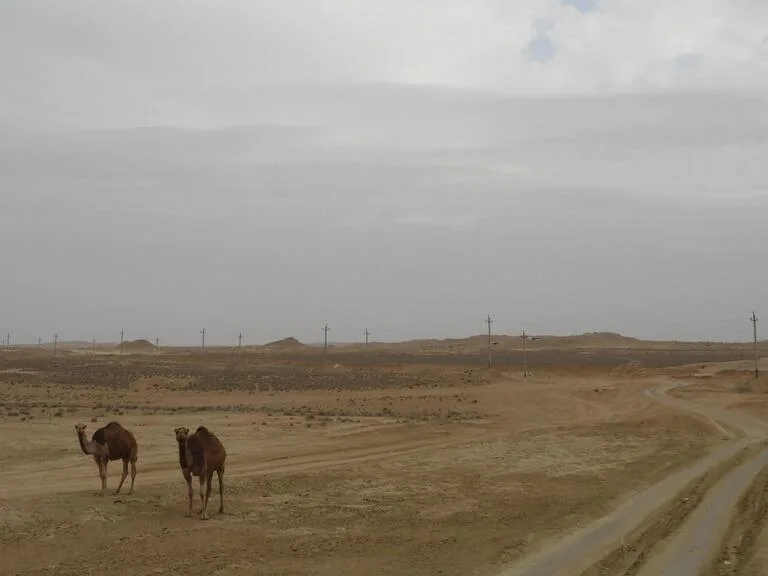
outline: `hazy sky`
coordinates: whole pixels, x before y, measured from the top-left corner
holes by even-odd
[[[123,326],[131,338],[158,338],[167,343],[196,343],[204,326],[210,343],[235,343],[241,330],[253,344],[292,335],[309,342],[322,339],[322,323],[329,322],[331,340],[358,340],[367,326],[378,339],[461,336],[484,331],[484,314],[493,313],[497,332],[568,333],[608,329],[639,337],[750,339],[750,310],[768,311],[768,161],[768,2],[761,0],[294,0],[1,0],[0,10],[0,332],[11,331],[13,341],[31,341],[58,332],[64,339],[117,339]]]

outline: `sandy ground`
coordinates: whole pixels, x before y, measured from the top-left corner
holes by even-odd
[[[375,363],[369,357],[364,366],[335,366],[316,360],[282,362],[261,358],[232,368],[232,356],[201,358],[125,357],[5,356],[0,367],[0,568],[2,574],[89,574],[118,569],[125,574],[494,574],[563,535],[611,512],[631,496],[681,470],[727,438],[728,429],[715,426],[709,418],[662,404],[644,391],[658,381],[656,373],[563,367],[524,378],[515,370],[484,371],[476,366]],[[217,516],[218,492],[214,487],[211,519],[186,518],[185,486],[179,470],[173,428],[205,424],[223,440],[229,454],[225,484],[226,514]],[[99,497],[97,465],[78,448],[73,424],[84,421],[91,430],[116,419],[135,433],[140,447],[135,494]],[[112,463],[108,480],[110,490],[119,483],[119,463]]]

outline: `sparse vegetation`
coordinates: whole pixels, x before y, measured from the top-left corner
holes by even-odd
[[[275,566],[287,573],[343,569],[339,562],[353,562],[375,573],[394,546],[404,550],[399,572],[415,565],[428,572],[437,566],[445,573],[468,573],[480,566],[497,567],[522,554],[543,537],[601,515],[608,502],[656,479],[695,457],[720,437],[707,423],[669,411],[642,393],[649,373],[690,379],[691,367],[648,369],[662,355],[670,366],[701,358],[695,349],[650,352],[632,340],[625,349],[598,346],[588,350],[542,348],[531,353],[532,378],[521,378],[514,349],[498,355],[494,370],[483,369],[479,346],[450,354],[436,346],[428,352],[396,346],[367,353],[337,348],[325,358],[315,349],[291,343],[279,351],[234,354],[213,349],[202,352],[165,349],[162,354],[127,354],[121,359],[72,353],[55,358],[45,354],[0,354],[0,422],[4,457],[21,462],[43,480],[35,483],[2,483],[13,491],[1,533],[15,540],[11,570],[26,562],[41,570],[75,559],[78,569],[107,570],[66,528],[75,516],[100,545],[121,542],[109,555],[111,563],[137,538],[152,537],[134,561],[142,570],[157,560],[155,545],[171,550],[180,543],[176,531],[164,528],[185,512],[172,428],[208,424],[233,448],[228,467],[232,505],[229,516],[216,519],[216,551],[246,563],[253,542],[260,543],[249,567]],[[76,422],[89,421],[89,432],[113,419],[134,429],[140,446],[139,471],[146,465],[150,472],[136,483],[142,497],[120,507],[93,500],[93,470],[85,470],[80,455],[49,469],[49,460],[79,451],[71,427]],[[718,387],[727,378],[734,396],[751,399],[758,390],[737,372],[701,380],[702,385]],[[195,552],[203,533],[183,531],[196,565],[220,569]],[[30,538],[44,526],[53,536],[42,541]],[[738,356],[742,350],[727,347],[715,354]],[[21,440],[35,434],[35,446],[26,448]],[[104,521],[109,521],[108,541],[102,539]]]

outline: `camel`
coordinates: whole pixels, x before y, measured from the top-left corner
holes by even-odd
[[[99,495],[103,496],[106,491],[106,483],[107,469],[109,461],[122,460],[123,464],[122,476],[118,487],[114,494],[119,494],[128,473],[128,464],[131,463],[131,483],[128,495],[133,493],[138,452],[136,440],[132,433],[123,427],[118,422],[112,421],[105,426],[96,430],[92,435],[91,442],[87,441],[86,430],[87,425],[79,423],[75,427],[81,448],[84,453],[92,456],[97,464],[101,481],[101,490]]]
[[[193,434],[189,434],[189,429],[183,427],[175,428],[174,430],[179,448],[179,462],[183,476],[187,484],[189,507],[187,517],[191,517],[193,513],[193,499],[192,476],[198,476],[200,485],[200,496],[202,507],[200,513],[202,520],[207,519],[207,507],[211,492],[211,483],[214,471],[217,473],[219,485],[220,499],[219,513],[224,513],[224,491],[223,478],[225,470],[226,451],[219,439],[204,426],[199,426]]]

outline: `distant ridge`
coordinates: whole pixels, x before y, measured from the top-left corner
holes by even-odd
[[[597,340],[609,342],[613,341],[634,342],[640,342],[638,338],[626,336],[615,332],[605,331],[600,332],[597,331],[593,332],[589,332],[570,337],[573,339],[588,340]]]
[[[123,349],[129,351],[133,351],[154,350],[156,346],[145,339],[137,339],[132,341],[127,341],[123,343]],[[119,349],[120,345],[119,343],[116,347]]]
[[[279,348],[283,349],[290,348],[304,348],[307,346],[302,343],[294,337],[288,337],[286,338],[270,342],[264,345],[264,347],[271,348]]]

